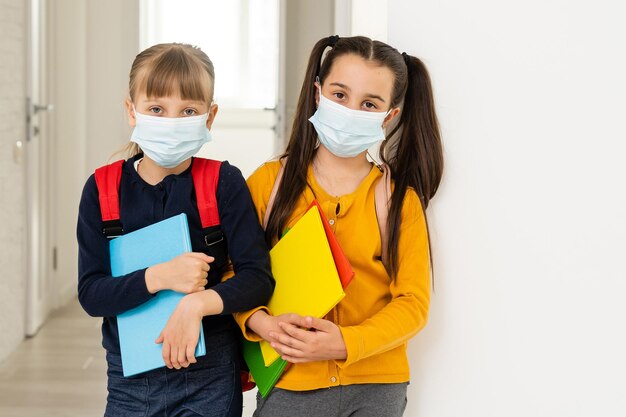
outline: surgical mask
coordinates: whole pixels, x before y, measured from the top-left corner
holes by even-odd
[[[206,125],[208,118],[208,113],[197,116],[174,118],[152,116],[139,113],[135,109],[136,124],[131,137],[131,141],[137,143],[144,153],[157,164],[165,168],[174,168],[198,152],[203,145],[212,139],[211,134]]]
[[[382,124],[389,112],[372,112],[350,109],[322,96],[320,88],[318,109],[309,120],[314,126],[317,132],[320,143],[336,156],[345,158],[357,156],[379,141],[383,140],[385,136]]]

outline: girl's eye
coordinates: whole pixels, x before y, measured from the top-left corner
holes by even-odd
[[[364,107],[369,110],[373,110],[377,109],[376,105],[373,103],[368,101],[363,104]]]
[[[197,113],[196,112],[194,109],[188,108],[189,109],[185,109],[183,112],[185,116],[193,116]]]
[[[334,96],[339,99],[341,100],[342,99],[345,97],[344,93],[340,92],[336,92],[335,94],[334,92]]]
[[[157,115],[162,113],[162,109],[158,107],[152,107],[148,110],[152,113]]]

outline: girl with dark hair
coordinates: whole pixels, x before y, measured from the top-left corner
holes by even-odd
[[[323,319],[288,314],[275,317],[263,306],[236,317],[246,338],[253,340],[265,339],[292,365],[266,399],[259,397],[255,416],[401,416],[405,408],[409,369],[406,351],[407,343],[426,323],[430,298],[429,241],[425,210],[438,189],[443,169],[443,152],[429,75],[420,59],[398,51],[387,44],[364,37],[341,38],[333,36],[317,41],[310,56],[288,145],[280,160],[264,164],[247,180],[260,219],[265,219],[267,243],[273,245],[304,213],[313,199],[318,201],[355,272],[355,277],[345,291],[346,297]],[[375,202],[375,188],[386,179],[390,182],[384,188],[391,191],[380,208]],[[381,166],[374,165],[367,159],[367,149],[381,140],[380,152]]]

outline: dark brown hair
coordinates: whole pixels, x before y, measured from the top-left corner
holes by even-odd
[[[336,58],[343,55],[352,54],[390,69],[394,76],[390,108],[402,107],[398,123],[388,134],[380,149],[381,159],[389,166],[395,185],[391,198],[388,219],[388,242],[389,266],[392,277],[398,272],[397,252],[400,233],[402,204],[408,188],[414,189],[420,198],[424,212],[437,190],[443,173],[443,153],[440,133],[436,115],[430,78],[425,66],[418,58],[405,54],[384,43],[360,36],[343,38],[332,36],[320,40],[314,46],[309,59],[297,107],[290,139],[282,158],[287,157],[283,176],[277,192],[266,230],[266,238],[269,244],[280,237],[296,202],[306,187],[308,167],[314,158],[318,142],[316,130],[308,120],[316,110],[315,79],[318,75],[322,84],[329,73]],[[332,48],[324,55],[328,47]]]

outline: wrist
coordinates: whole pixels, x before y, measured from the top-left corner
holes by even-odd
[[[186,295],[183,299],[187,305],[189,309],[191,309],[202,317],[210,315],[217,315],[223,312],[223,301],[217,292],[211,289],[206,290]]]
[[[203,309],[203,302],[200,296],[203,292],[199,292],[186,295],[181,299],[180,303],[180,307],[185,310],[186,313],[201,319],[205,315]]]
[[[154,294],[163,289],[160,280],[158,276],[158,272],[156,271],[157,265],[146,268],[144,276],[145,278],[145,282],[148,292]]]
[[[246,322],[246,327],[255,333],[260,336],[263,332],[264,323],[267,317],[269,316],[265,310],[262,309],[257,311],[250,316]]]

